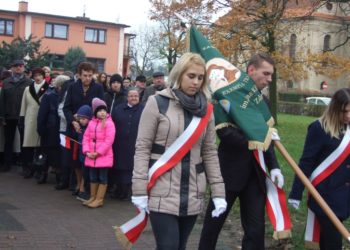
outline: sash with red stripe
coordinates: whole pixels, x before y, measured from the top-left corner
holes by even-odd
[[[350,149],[350,129],[347,125],[347,129],[341,142],[337,148],[313,171],[310,177],[310,181],[313,185],[315,187],[332,174],[341,164],[349,155]],[[312,210],[308,208],[307,221],[305,233],[305,246],[310,249],[319,249],[320,231],[320,226],[318,221],[315,215]]]
[[[260,150],[254,150],[254,155],[259,164],[263,171],[266,177],[265,181],[266,183],[267,196],[266,199],[266,208],[267,214],[272,225],[274,230],[274,239],[283,239],[291,237],[291,231],[292,225],[289,213],[286,202],[286,197],[285,192],[274,183],[270,178],[267,173],[263,152]]]
[[[172,168],[188,153],[204,131],[208,123],[210,117],[213,111],[213,106],[209,103],[206,115],[201,118],[197,117],[193,117],[191,122],[185,130],[153,165],[149,170],[148,174],[149,178],[147,188],[148,194],[160,176]],[[139,237],[147,224],[148,217],[146,211],[139,211],[138,215],[121,226],[120,227],[116,226],[114,228],[116,231],[116,236],[118,240],[126,249],[130,249],[132,245]]]

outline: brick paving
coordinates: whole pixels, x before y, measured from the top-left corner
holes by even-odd
[[[19,170],[14,166],[11,172],[0,173],[0,249],[21,249],[25,250],[30,249],[40,250],[77,249],[123,249],[116,240],[112,226],[121,225],[135,215],[136,211],[131,202],[127,202],[106,198],[104,208],[90,209],[85,207],[66,190],[58,191],[54,190],[54,176],[50,175],[47,184],[39,185],[32,179],[24,179],[19,174]],[[240,233],[226,226],[221,234],[217,247],[218,250],[239,249]],[[155,249],[155,244],[150,224],[140,238],[132,249]],[[202,218],[199,217],[188,242],[187,249],[197,249],[201,227]]]

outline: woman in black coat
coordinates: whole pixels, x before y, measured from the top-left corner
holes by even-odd
[[[64,76],[59,76],[51,83],[52,87],[46,92],[41,101],[38,113],[37,122],[37,131],[41,138],[40,143],[44,153],[47,157],[47,166],[51,166],[55,169],[57,182],[58,182],[60,169],[60,162],[61,158],[60,151],[60,138],[59,134],[60,126],[60,119],[58,113],[59,96],[63,83],[68,79]],[[47,177],[47,167],[41,174],[39,182],[45,182]]]
[[[348,218],[350,214],[350,152],[349,148],[350,142],[350,88],[345,88],[337,91],[333,96],[330,104],[325,111],[321,118],[310,124],[307,135],[302,156],[299,165],[306,176],[309,177],[317,190],[339,219],[342,221]],[[314,213],[319,223],[320,236],[319,241],[320,249],[338,250],[342,250],[342,239],[341,235],[314,199],[309,196],[308,205],[309,209]],[[297,209],[302,198],[304,187],[299,178],[295,176],[288,202],[291,206]]]
[[[119,105],[113,110],[112,117],[116,127],[116,138],[113,147],[115,163],[114,179],[117,186],[117,190],[115,190],[114,197],[121,199],[130,199],[131,195],[131,182],[134,163],[134,159],[135,147],[139,123],[142,111],[143,111],[143,105],[139,103],[139,94],[137,88],[132,88],[128,90],[127,98],[127,102]]]

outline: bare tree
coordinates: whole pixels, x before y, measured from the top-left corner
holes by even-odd
[[[145,24],[139,28],[139,32],[136,32],[136,36],[131,42],[131,52],[132,64],[131,69],[134,75],[147,75],[147,72],[153,71],[155,61],[159,60],[160,58],[158,39],[158,29]]]

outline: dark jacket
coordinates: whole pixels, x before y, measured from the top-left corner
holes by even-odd
[[[78,140],[76,140],[80,143],[79,146],[79,152],[78,157],[81,164],[84,164],[85,160],[85,156],[82,151],[82,143],[84,134],[87,127],[88,126],[84,126],[80,125],[81,126],[81,130],[82,130],[80,134],[78,134]]]
[[[47,90],[47,91],[42,98],[39,109],[38,113],[37,122],[37,131],[41,138],[41,146],[48,147],[57,147],[60,145],[59,130],[58,102],[59,94],[55,89],[51,88]]]
[[[317,190],[336,215],[341,219],[345,219],[349,217],[350,209],[350,157],[349,155],[334,172],[327,178],[316,186]],[[332,138],[327,134],[325,132],[321,126],[320,122],[317,120],[309,125],[303,152],[299,165],[306,176],[309,177],[315,168],[327,158],[339,145],[343,138],[343,134],[340,139]],[[289,198],[297,200],[301,200],[304,187],[299,178],[295,177]],[[312,211],[314,211],[317,216],[325,216],[323,211],[311,196],[308,203]]]
[[[63,109],[64,114],[67,121],[67,133],[71,135],[71,133],[74,129],[72,123],[74,119],[74,115],[82,105],[87,105],[91,106],[92,99],[96,97],[103,99],[103,93],[104,93],[102,85],[96,83],[92,81],[88,90],[84,96],[84,94],[81,80],[80,79],[70,85],[68,89]]]
[[[32,80],[23,75],[19,81],[15,82],[13,77],[10,77],[4,80],[2,89],[0,93],[0,119],[19,119],[19,116],[21,107],[21,103],[23,95],[25,88],[31,84]]]
[[[110,91],[104,93],[104,99],[107,105],[108,113],[112,114],[115,107],[120,104],[126,101],[125,91],[122,88],[121,91],[117,93],[110,90]],[[112,105],[113,103],[113,107],[111,107]]]
[[[164,89],[166,87],[164,86],[160,86],[157,88],[156,88],[153,83],[151,86],[145,87],[147,88],[143,91],[143,95],[142,100],[140,97],[141,103],[141,104],[145,105],[148,99],[151,95],[155,95],[158,92]]]
[[[113,145],[114,157],[116,169],[123,170],[133,170],[134,162],[135,147],[138,130],[139,123],[142,112],[144,108],[142,104],[138,104],[132,107],[129,107],[126,102],[117,106],[114,110],[112,114],[112,118],[116,127],[117,134]]]
[[[231,127],[225,127],[217,130],[217,134],[220,140],[218,151],[222,175],[225,183],[226,190],[238,192],[245,188],[250,178],[254,178],[257,177],[259,184],[264,191],[266,191],[265,176],[261,168],[253,155],[253,151],[248,149],[248,141],[241,128],[229,126]],[[272,142],[269,148],[264,154],[264,157],[266,165],[270,171],[279,167],[274,151],[273,143]]]

